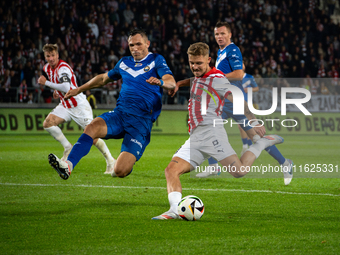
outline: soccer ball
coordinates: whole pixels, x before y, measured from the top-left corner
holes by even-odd
[[[190,195],[185,197],[179,202],[178,207],[178,215],[183,219],[189,221],[196,221],[200,219],[203,216],[204,212],[204,205],[200,198],[197,198],[199,197],[192,195]]]

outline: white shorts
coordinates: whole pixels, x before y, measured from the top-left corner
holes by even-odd
[[[84,100],[80,105],[79,103],[76,107],[70,108],[64,108],[61,102],[59,105],[58,105],[52,110],[50,114],[52,114],[63,119],[67,122],[69,122],[73,120],[80,126],[81,126],[84,130],[86,125],[90,124],[93,119],[93,114],[92,109],[90,105],[86,99],[86,101]]]
[[[204,161],[210,157],[215,158],[218,162],[232,155],[236,154],[228,141],[228,137],[223,125],[218,125],[215,127],[209,125],[207,126],[200,126],[196,127],[190,137],[180,149],[175,153],[173,157],[178,157],[188,162],[194,167],[201,165]]]

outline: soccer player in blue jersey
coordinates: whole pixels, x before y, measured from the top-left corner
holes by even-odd
[[[90,150],[93,139],[99,138],[112,139],[118,139],[123,138],[120,154],[114,166],[110,172],[113,177],[125,177],[130,174],[134,165],[141,157],[147,145],[149,144],[152,125],[161,112],[163,88],[170,89],[174,89],[176,85],[174,77],[163,56],[151,53],[148,50],[150,43],[144,31],[136,29],[131,32],[128,38],[128,44],[132,56],[124,57],[117,63],[113,69],[106,73],[98,75],[83,85],[76,89],[70,90],[65,96],[66,100],[84,91],[103,86],[109,82],[123,78],[123,82],[116,108],[112,111],[103,114],[94,119],[86,128],[74,146],[66,161],[61,161],[58,157],[53,154],[49,154],[49,163],[57,172],[62,179],[68,179],[71,173],[81,158],[85,156]]]
[[[229,23],[225,22],[218,22],[214,28],[215,40],[219,46],[218,55],[215,66],[218,70],[222,71],[232,84],[240,88],[246,97],[246,94],[242,86],[242,80],[244,75],[243,66],[243,60],[241,52],[239,49],[231,40],[232,32]],[[285,159],[275,145],[266,148],[266,151],[280,163],[284,168],[284,180],[286,186],[292,181],[292,168],[293,164],[291,160]],[[233,104],[227,98],[224,103],[222,118],[224,119],[233,118],[237,122],[242,124],[245,120],[246,125],[241,125],[245,132],[253,127],[247,125],[248,121],[245,115],[233,115]],[[210,169],[214,170],[218,168],[217,161],[211,157],[209,160],[209,165],[213,165]],[[217,171],[207,171],[207,172],[199,174],[199,177],[206,177],[212,174],[217,174]],[[262,129],[255,128],[256,131],[262,131]],[[258,135],[263,136],[263,133]]]

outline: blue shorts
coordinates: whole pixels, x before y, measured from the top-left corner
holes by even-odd
[[[248,118],[244,115],[234,115],[233,112],[233,105],[228,99],[228,101],[226,100],[224,105],[223,108],[222,117],[223,119],[227,119],[231,118],[235,120],[236,122],[240,123],[241,128],[245,131],[249,130],[253,127],[248,125]],[[245,123],[245,125],[242,124]]]
[[[118,110],[107,112],[97,117],[102,118],[106,122],[107,128],[107,134],[104,139],[118,139],[123,138],[123,142],[121,148],[121,152],[125,151],[130,153],[134,155],[138,161],[141,157],[146,147],[150,141],[150,136],[153,123],[152,123],[151,119],[145,118],[122,112]]]

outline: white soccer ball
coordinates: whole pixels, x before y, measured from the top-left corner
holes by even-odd
[[[190,195],[185,197],[179,202],[178,207],[178,215],[183,219],[189,221],[196,221],[200,219],[203,216],[204,212],[204,205],[201,199],[196,196],[192,195]]]

